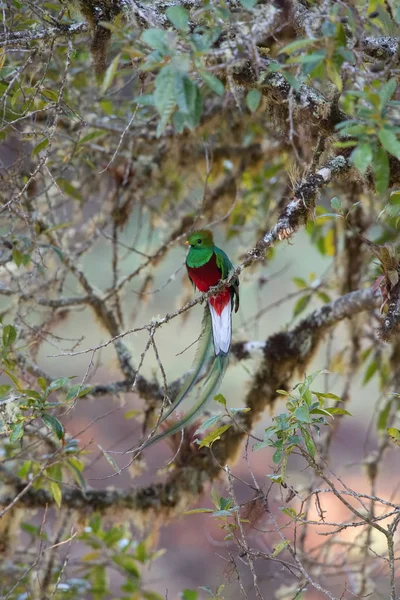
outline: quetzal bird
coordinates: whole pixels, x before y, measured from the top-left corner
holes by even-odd
[[[141,450],[183,429],[189,424],[203,411],[208,400],[214,396],[222,380],[228,364],[232,333],[232,310],[238,311],[239,305],[239,280],[235,279],[231,284],[207,300],[202,323],[202,331],[199,339],[195,357],[191,370],[186,378],[173,403],[167,408],[166,412],[159,421],[159,425],[169,417],[177,408],[191,390],[205,370],[206,366],[210,363],[210,367],[198,400],[182,419],[163,431],[149,438],[141,448]],[[225,279],[233,269],[233,265],[224,251],[214,245],[213,234],[208,230],[201,230],[191,233],[185,243],[190,246],[186,261],[188,275],[194,287],[201,292],[206,292],[212,287],[218,284],[221,279]]]

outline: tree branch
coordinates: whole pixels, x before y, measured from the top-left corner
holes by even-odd
[[[217,478],[221,472],[219,465],[234,460],[241,443],[246,436],[243,427],[250,431],[266,407],[273,405],[276,397],[276,389],[287,389],[293,376],[299,371],[306,369],[327,331],[342,320],[363,312],[372,310],[378,306],[380,301],[380,294],[370,289],[363,289],[343,296],[314,311],[290,331],[273,334],[264,344],[264,358],[246,398],[246,406],[252,409],[241,418],[240,423],[243,428],[231,427],[213,449],[219,464],[215,462],[211,453],[205,448],[199,450],[186,442],[184,452],[179,453],[176,459],[176,468],[164,483],[159,483],[129,491],[105,490],[89,490],[85,492],[68,488],[63,491],[63,506],[84,511],[115,512],[115,508],[130,510],[130,517],[142,522],[147,515],[150,519],[154,513],[167,519],[182,511],[202,493],[204,484]],[[54,504],[54,500],[50,493],[44,490],[36,490],[29,488],[20,497],[19,504],[31,509]],[[26,486],[22,481],[19,485],[14,484],[0,491],[0,505],[8,505]],[[235,344],[235,354],[241,347],[243,355],[245,344]]]
[[[78,35],[87,32],[89,29],[87,23],[83,22],[79,23],[69,25],[61,24],[54,27],[44,28],[38,31],[36,30],[31,31],[27,30],[10,32],[0,35],[0,45],[6,48],[9,46],[19,47],[28,46],[33,42],[38,41],[46,41],[61,37],[66,37]]]

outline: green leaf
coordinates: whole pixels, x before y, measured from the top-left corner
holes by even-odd
[[[176,132],[180,134],[184,131],[185,126],[190,126],[187,122],[187,116],[180,112],[181,111],[175,111],[173,115],[173,124]]]
[[[100,449],[107,461],[117,473],[118,472],[121,470],[117,464],[109,453],[106,451],[98,444],[99,449]]]
[[[398,159],[400,159],[400,142],[397,137],[396,133],[392,130],[384,128],[378,132],[378,137],[384,149]]]
[[[160,116],[160,120],[158,125],[157,132],[158,137],[162,134],[169,122],[172,114],[176,106],[176,87],[177,75],[176,70],[171,67],[171,65],[168,65],[160,70],[155,80],[154,100],[156,108]]]
[[[12,374],[9,370],[5,369],[3,369],[3,373],[9,377],[11,379],[18,390],[19,391],[23,391],[21,384],[17,377]]]
[[[303,289],[308,287],[308,286],[307,282],[303,279],[298,277],[293,277],[292,280],[299,289]]]
[[[38,537],[40,533],[40,528],[29,523],[21,523],[21,529],[29,534],[30,536],[34,537]],[[46,536],[44,532],[42,534],[42,539],[46,539]]]
[[[249,10],[253,9],[256,4],[257,4],[258,0],[239,0],[241,5],[248,10]]]
[[[332,416],[328,411],[327,409],[319,408],[314,408],[311,412],[312,415],[319,415],[330,416],[330,417]]]
[[[337,88],[340,93],[343,88],[343,83],[341,75],[341,68],[336,65],[334,60],[327,60],[325,64],[326,70],[327,75],[330,80]]]
[[[379,95],[383,106],[387,104],[387,103],[392,97],[395,92],[397,87],[397,83],[395,78],[391,78],[388,82],[384,84],[379,92]]]
[[[293,310],[293,317],[295,317],[302,313],[305,310],[309,303],[311,299],[311,295],[306,295],[301,297],[300,297],[296,303]]]
[[[147,591],[145,590],[140,593],[143,595],[144,600],[164,600],[165,596],[161,596],[161,595],[153,591]]]
[[[93,388],[93,386],[76,384],[76,385],[70,387],[68,391],[66,396],[65,401],[70,401],[83,396],[89,393]]]
[[[315,44],[315,42],[319,40],[317,40],[313,38],[308,38],[310,39],[302,39],[294,41],[285,46],[281,49],[279,51],[280,54],[291,54],[291,53],[308,46],[311,45]]]
[[[310,422],[310,417],[309,410],[307,406],[301,406],[295,409],[294,415],[297,420],[301,422],[308,423]]]
[[[281,512],[285,514],[291,518],[296,520],[297,516],[296,510],[290,507],[284,507],[280,508]]]
[[[124,412],[124,419],[128,420],[136,417],[142,414],[142,413],[143,412],[138,409],[134,409],[129,411],[128,410],[125,414]]]
[[[315,444],[311,436],[308,431],[304,428],[302,426],[301,431],[302,435],[307,449],[310,455],[314,458],[316,449]]]
[[[194,433],[194,435],[201,433],[210,427],[214,425],[224,417],[224,415],[214,415],[205,421],[198,427]]]
[[[199,509],[194,509],[181,513],[184,515],[196,514],[203,513],[212,513],[214,512],[213,509],[203,508],[197,508]]]
[[[218,395],[214,396],[214,401],[224,406],[225,408],[226,404],[226,398],[221,394],[216,394]]]
[[[246,413],[251,411],[251,408],[249,407],[243,407],[241,408],[231,408],[229,412],[230,412],[231,415],[235,415],[239,413]]]
[[[373,359],[369,364],[365,372],[364,378],[363,381],[363,385],[366,385],[371,379],[377,371],[378,370],[378,366],[377,361]]]
[[[228,430],[231,426],[231,424],[227,424],[227,425],[222,426],[211,432],[207,435],[204,437],[205,438],[198,443],[199,447],[210,447],[215,441],[219,440],[224,432]]]
[[[134,560],[131,556],[124,554],[117,554],[112,557],[113,561],[130,575],[140,580],[140,572]]]
[[[68,179],[62,177],[58,178],[57,178],[56,182],[57,184],[64,193],[77,200],[81,201],[82,197],[80,193],[71,183]],[[52,247],[55,251],[59,250],[54,246],[47,246],[46,244],[46,247]],[[61,253],[61,259],[63,258]]]
[[[216,518],[223,517],[229,517],[233,516],[233,515],[232,511],[226,510],[217,510],[219,511],[214,511],[212,514],[213,517],[218,517]]]
[[[45,472],[48,477],[49,478],[61,483],[63,478],[62,473],[62,463],[58,462],[47,468]]]
[[[60,260],[61,262],[63,259],[63,254],[61,250],[55,246],[48,244],[41,244],[40,248],[49,248],[56,253]]]
[[[400,446],[400,433],[399,429],[393,428],[388,428],[387,430],[387,434],[388,434],[392,442],[396,444],[398,446]]]
[[[376,148],[374,154],[374,159],[372,163],[372,168],[374,172],[376,190],[378,194],[384,194],[387,190],[389,184],[389,180],[390,170],[388,156],[386,152],[383,148]]]
[[[318,291],[317,293],[317,297],[324,303],[328,303],[332,300],[331,299],[328,294],[324,293],[326,292]]]
[[[42,420],[47,427],[55,434],[58,439],[63,440],[65,434],[64,427],[58,419],[52,415],[46,413],[41,415]]]
[[[71,456],[68,461],[71,464],[80,472],[82,472],[84,468],[84,464],[83,461],[74,456]]]
[[[55,225],[51,227],[50,227],[41,233],[44,235],[70,227],[72,224],[73,226],[73,221],[68,221],[70,222],[66,222]]]
[[[90,573],[90,577],[92,584],[91,592],[94,596],[94,600],[101,600],[108,592],[108,584],[107,569],[102,565],[96,565],[91,568]]]
[[[300,393],[302,397],[306,391],[309,390],[310,386],[321,373],[328,373],[330,372],[325,370],[321,369],[320,369],[305,377],[304,383],[300,384],[299,387]]]
[[[197,86],[188,76],[178,72],[176,75],[176,80],[175,97],[179,108],[182,113],[186,115],[194,113],[197,90]]]
[[[383,431],[386,427],[391,408],[391,402],[388,402],[381,412],[380,411],[377,423],[377,427],[378,431]]]
[[[346,410],[342,408],[337,407],[333,407],[329,408],[326,408],[325,411],[332,415],[347,415],[352,416],[351,413]]]
[[[204,70],[199,70],[199,74],[204,81],[210,89],[220,96],[223,96],[225,92],[225,88],[223,83],[214,75]]]
[[[7,384],[2,384],[4,385],[0,385],[0,400],[6,398],[9,394],[9,392],[12,388],[12,386]]]
[[[215,508],[219,509],[221,508],[220,499],[219,493],[215,487],[213,487],[210,494],[211,499],[215,507]]]
[[[181,597],[181,599],[184,600],[197,600],[198,596],[198,592],[194,590],[186,589],[182,592]]]
[[[141,36],[142,39],[147,45],[163,54],[168,50],[168,45],[166,41],[166,32],[160,29],[154,28],[149,28],[144,31]]]
[[[56,102],[58,101],[58,93],[53,90],[47,89],[42,89],[41,92],[46,98]]]
[[[32,460],[26,460],[22,466],[18,471],[18,477],[22,478],[20,479],[25,479],[29,473],[31,469],[32,464]]]
[[[104,75],[104,77],[100,87],[100,95],[104,95],[106,91],[111,85],[117,72],[119,62],[121,55],[119,54],[114,57],[114,58],[108,67]]]
[[[59,484],[54,481],[49,481],[49,488],[58,507],[59,509],[61,506],[62,498],[62,494],[61,487]]]
[[[273,457],[273,461],[275,464],[279,464],[281,462],[282,458],[283,455],[281,450],[279,449],[277,449],[274,453],[272,459]]]
[[[289,545],[290,541],[288,540],[283,540],[275,546],[272,554],[271,555],[272,558],[274,558],[280,553]]]
[[[3,329],[2,338],[3,342],[3,346],[6,348],[12,345],[15,341],[17,337],[17,333],[15,328],[11,325],[6,325]]]
[[[114,110],[113,108],[114,106],[111,100],[103,99],[99,101],[99,105],[103,112],[108,116],[110,116],[114,114]]]
[[[23,422],[16,423],[12,424],[11,425],[11,433],[9,437],[9,439],[10,443],[14,443],[23,437],[24,430],[24,426]]]
[[[43,400],[43,396],[38,392],[35,390],[26,389],[25,388],[24,393],[28,398],[33,399]]]
[[[390,195],[390,202],[395,205],[399,205],[400,203],[400,190],[394,190]]]
[[[199,125],[202,113],[202,100],[199,88],[196,85],[196,91],[194,104],[193,109],[191,113],[187,115],[186,119],[186,123],[188,127],[192,130]]]
[[[38,384],[43,391],[46,391],[47,387],[47,381],[43,377],[39,377],[37,381]]]
[[[323,61],[326,57],[326,50],[319,50],[309,54],[301,54],[288,60],[287,63],[290,64],[298,64],[311,65],[311,69],[313,69]]]
[[[215,597],[210,587],[208,586],[199,586],[199,589],[201,589],[205,591],[215,600]]]
[[[66,464],[67,467],[71,472],[76,482],[82,490],[86,490],[86,482],[81,472],[84,466],[82,462],[75,457],[71,457]]]
[[[31,156],[36,156],[40,151],[46,148],[49,144],[49,140],[50,139],[46,138],[43,140],[34,147],[31,154],[33,155]]]
[[[188,32],[189,28],[189,13],[184,7],[177,5],[169,7],[166,11],[166,15],[170,21],[175,27],[177,29],[184,32]]]
[[[341,398],[335,394],[331,393],[325,393],[312,391],[312,392],[319,400],[322,399],[331,399],[337,401],[341,401]]]
[[[256,89],[251,89],[248,93],[246,97],[246,102],[247,106],[251,112],[255,112],[259,106],[261,101],[262,95],[260,91]]]
[[[350,159],[352,163],[363,175],[366,170],[371,162],[373,157],[371,144],[365,143],[359,143],[352,153]]]
[[[369,133],[368,126],[365,124],[352,120],[348,120],[342,122],[335,126],[335,129],[341,130],[342,134],[346,135],[359,136]]]
[[[48,394],[61,388],[69,384],[70,380],[68,377],[63,377],[65,378],[60,378],[52,381],[46,390]]]
[[[138,96],[133,99],[133,102],[135,102],[139,105],[144,106],[153,106],[154,104],[154,95],[152,94],[145,94],[147,95],[142,95]]]
[[[295,91],[299,92],[302,84],[302,82],[289,73],[283,72],[281,74],[288,83]]]
[[[103,137],[108,133],[104,131],[98,131],[98,130],[90,133],[80,139],[78,143],[78,147],[90,141]]]
[[[17,267],[19,267],[23,262],[23,255],[21,251],[16,248],[13,248],[12,253],[12,257]]]
[[[146,545],[146,541],[142,541],[136,546],[135,551],[135,559],[143,564],[144,564],[148,561],[150,557],[148,553]]]
[[[332,209],[340,213],[342,212],[342,203],[340,199],[336,197],[335,197],[331,199],[331,205]]]

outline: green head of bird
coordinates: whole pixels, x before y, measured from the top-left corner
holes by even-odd
[[[197,249],[212,248],[214,245],[213,235],[211,231],[207,230],[199,230],[190,234],[187,239],[186,244],[191,246],[191,248]]]

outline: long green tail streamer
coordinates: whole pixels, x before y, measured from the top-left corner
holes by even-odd
[[[181,420],[175,423],[168,429],[155,435],[148,440],[141,449],[142,450],[159,441],[182,430],[195,420],[198,415],[203,412],[208,401],[215,396],[215,394],[220,385],[229,361],[229,354],[220,354],[214,358],[210,372],[204,384],[200,398],[195,404],[184,416]]]
[[[208,306],[206,306],[204,312],[202,323],[202,332],[200,336],[192,366],[181,387],[175,399],[162,416],[158,424],[162,424],[177,408],[190,392],[198,380],[209,359],[211,358],[213,351],[212,324]]]

